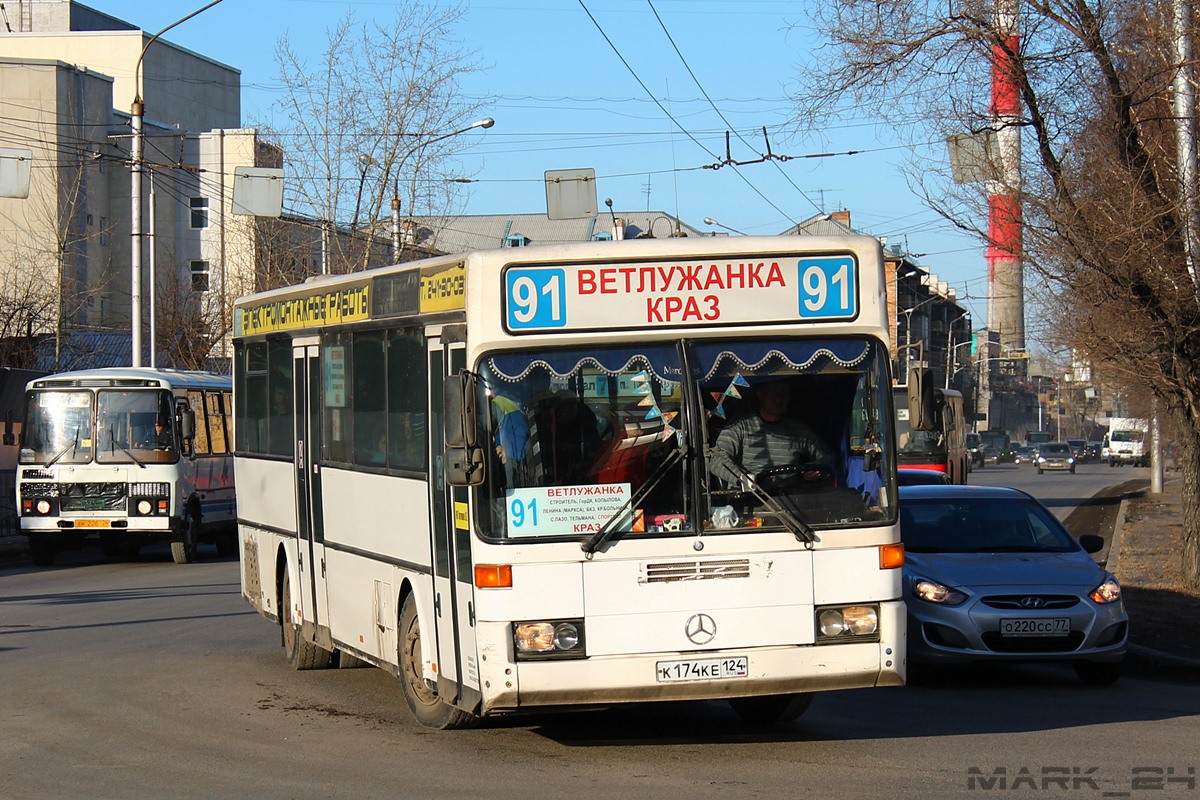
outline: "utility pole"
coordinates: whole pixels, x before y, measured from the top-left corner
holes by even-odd
[[[134,77],[134,98],[131,104],[131,239],[131,366],[142,367],[142,181],[144,146],[143,121],[145,107],[141,93],[141,69],[144,58],[150,46],[167,31],[209,9],[223,0],[213,0],[208,4],[163,28],[146,42],[135,64]]]

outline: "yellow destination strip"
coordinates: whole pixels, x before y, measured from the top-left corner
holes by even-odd
[[[420,296],[420,312],[443,311],[465,308],[465,267],[461,264],[457,265],[434,273],[421,275]]]
[[[241,335],[248,335],[300,328],[318,327],[370,319],[369,285],[362,285],[308,296],[277,301],[260,306],[240,309]]]

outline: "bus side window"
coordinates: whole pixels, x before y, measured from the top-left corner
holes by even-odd
[[[389,435],[389,465],[393,468],[416,470],[424,470],[426,466],[426,400],[428,393],[426,341],[420,330],[397,330],[389,332],[387,346],[387,408]]]
[[[188,395],[188,402],[196,417],[196,427],[193,442],[193,450],[195,455],[206,455],[210,452],[208,430],[204,416],[205,403],[204,398],[205,393],[199,390],[189,390]]]
[[[387,430],[385,410],[387,383],[379,377],[386,374],[383,337],[378,334],[363,334],[354,336],[352,370],[353,374],[352,395],[354,429],[354,462],[366,466],[382,466],[387,460]]]
[[[215,454],[224,454],[228,452],[226,425],[227,394],[215,391],[206,391],[205,396],[205,405],[203,410],[204,426],[198,421],[197,428],[207,426],[207,444],[209,451]]]

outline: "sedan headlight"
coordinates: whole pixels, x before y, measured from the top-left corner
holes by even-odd
[[[1098,586],[1089,593],[1089,598],[1099,604],[1110,604],[1120,601],[1121,597],[1121,588],[1116,578],[1109,574],[1105,581]]]
[[[926,602],[950,606],[960,605],[969,598],[966,594],[938,582],[923,578],[913,578],[912,583],[912,591],[915,597]]]
[[[1043,457],[1038,456],[1037,461],[1039,463],[1043,463],[1047,460]]]
[[[584,647],[583,620],[562,620],[560,621],[540,621],[515,623],[513,628],[515,652],[518,660],[529,660],[549,658],[582,658],[586,656]]]

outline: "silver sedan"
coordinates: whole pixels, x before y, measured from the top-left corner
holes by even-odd
[[[966,663],[976,661],[1054,661],[1072,664],[1081,680],[1094,684],[1110,684],[1119,678],[1126,650],[1129,620],[1116,578],[1099,566],[1090,556],[1104,545],[1099,537],[1087,535],[1077,539],[1035,498],[1015,489],[974,486],[910,486],[900,488],[901,534],[905,546],[904,587],[908,616],[908,655],[910,663]]]

